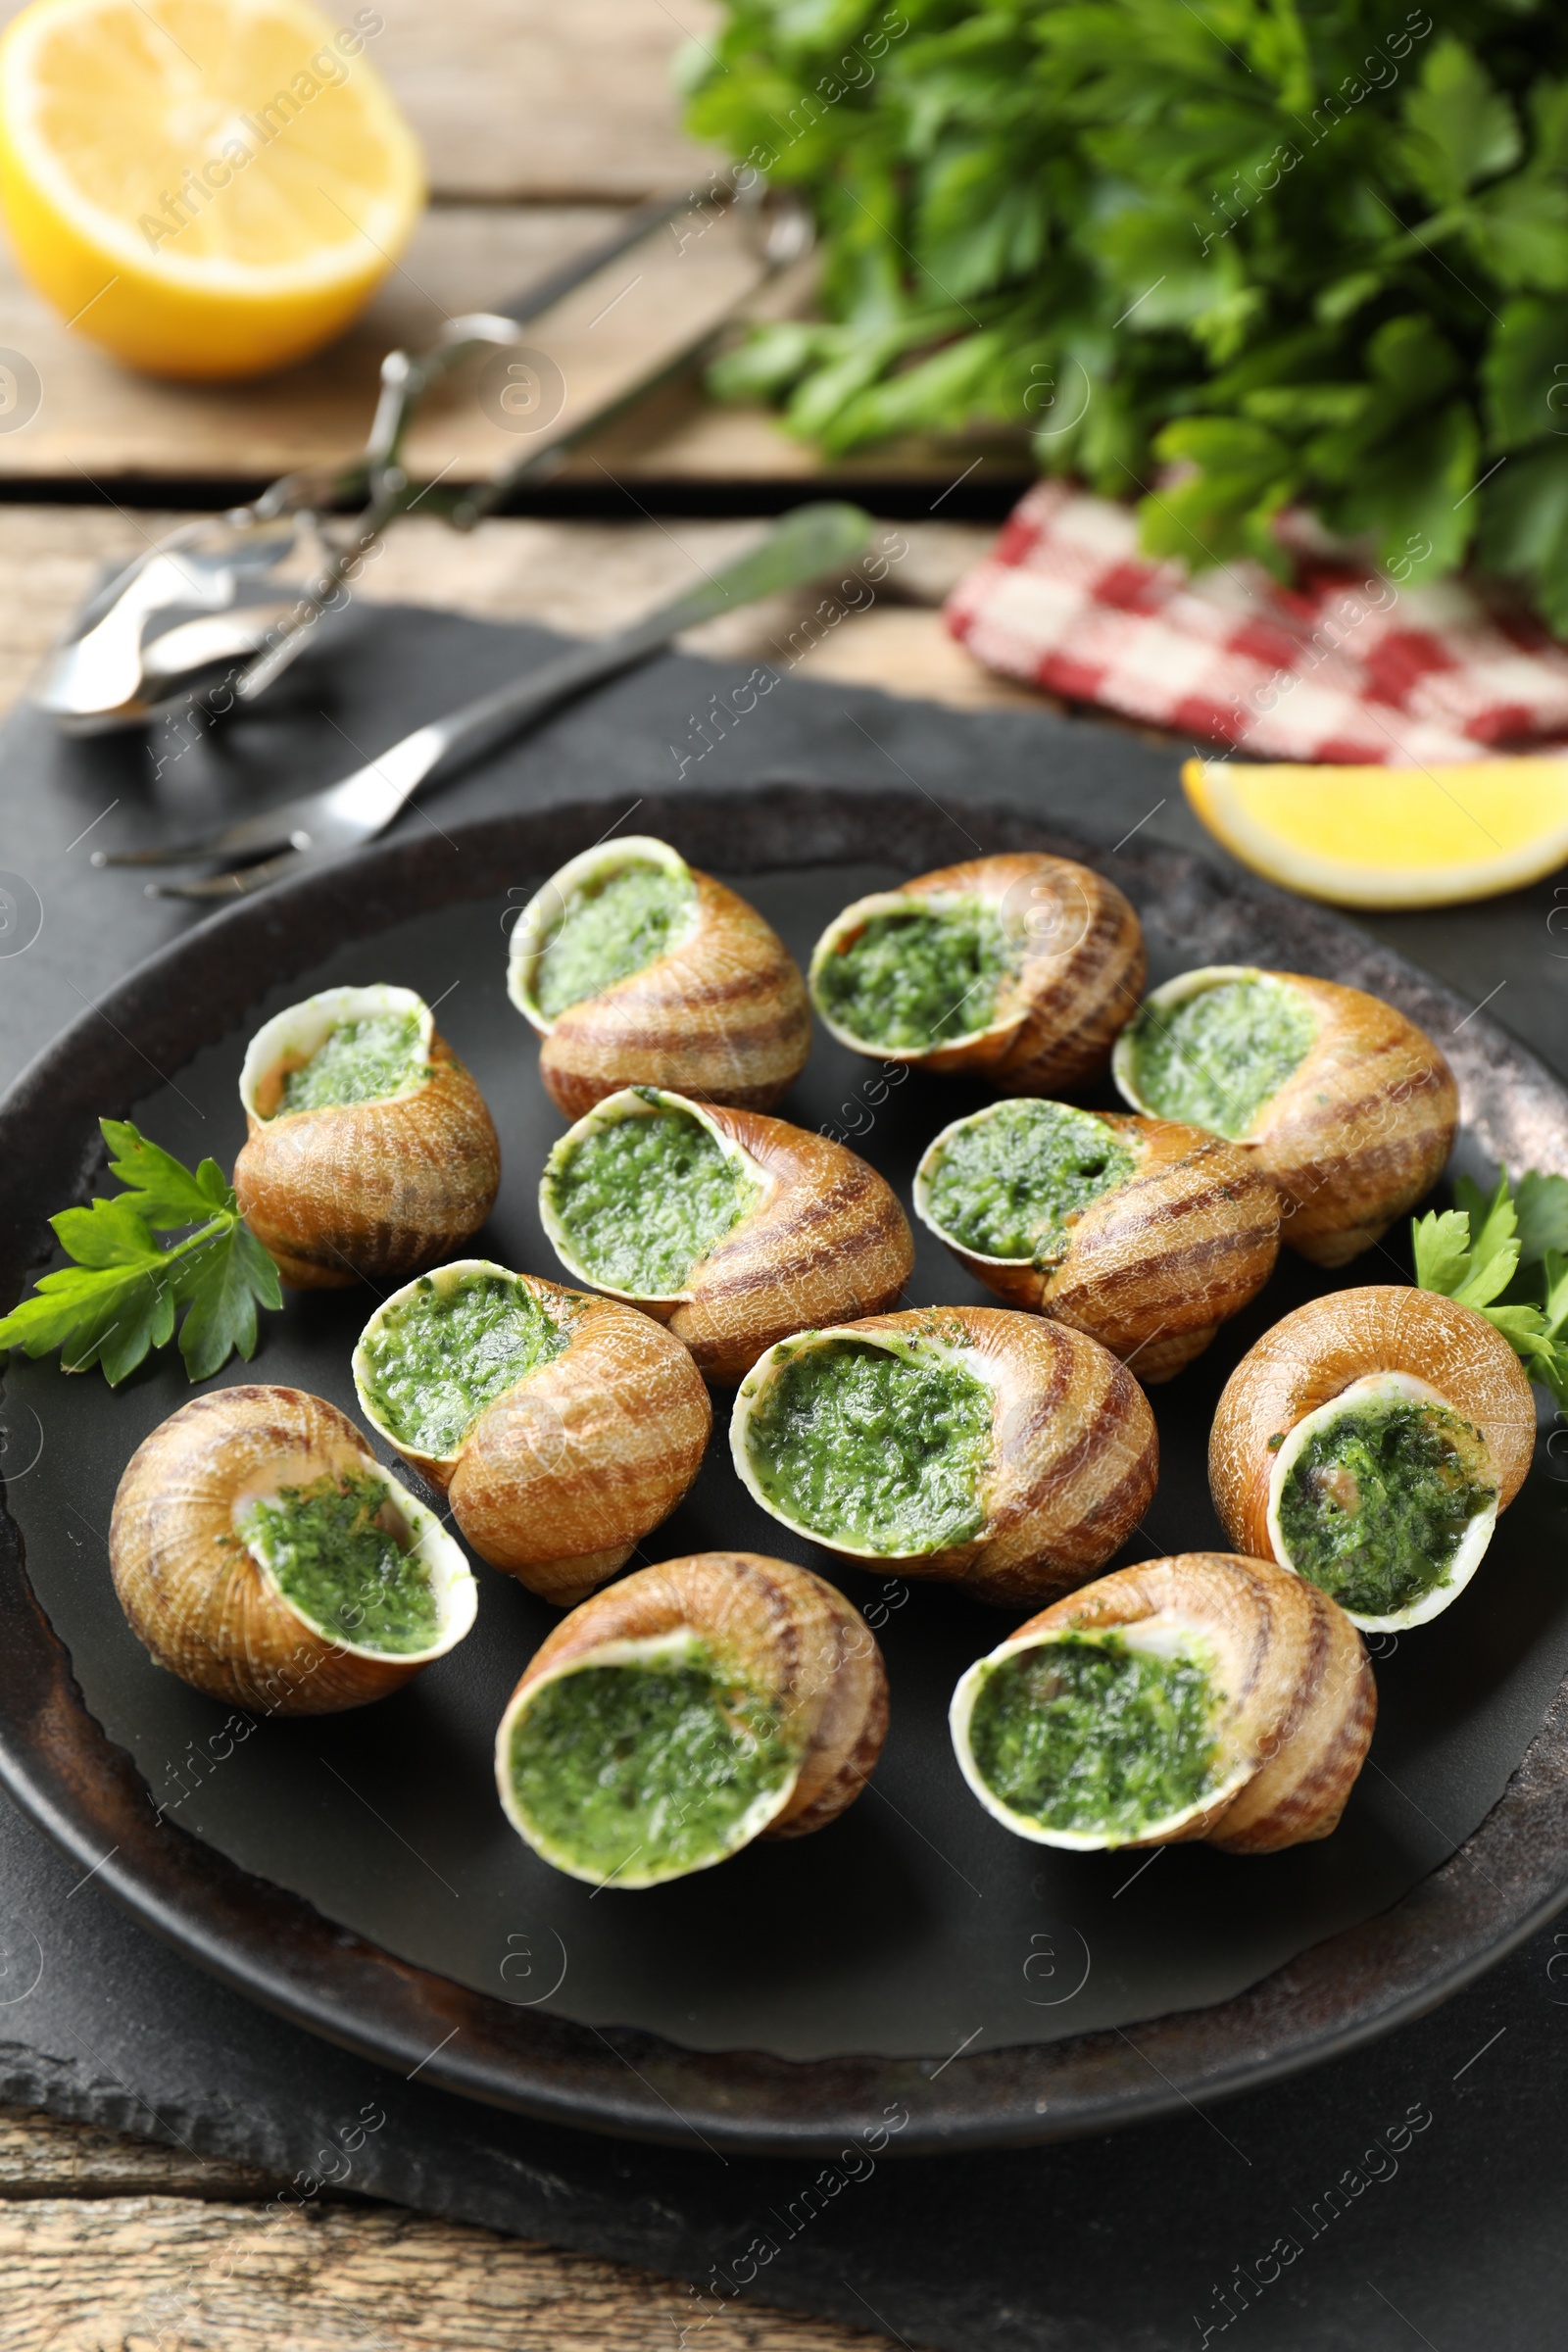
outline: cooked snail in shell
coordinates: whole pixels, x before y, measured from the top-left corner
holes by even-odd
[[[273,1016],[250,1043],[239,1083],[249,1133],[232,1174],[240,1211],[291,1288],[342,1288],[359,1281],[398,1280],[447,1254],[484,1223],[499,1189],[501,1149],[480,1090],[435,1030],[430,1008],[411,990],[381,985],[327,990]]]
[[[647,1083],[708,1101],[766,1110],[806,1065],[810,1040],[810,1011],[801,971],[772,928],[739,895],[688,865],[670,846],[651,837],[625,837],[591,849],[564,864],[523,909],[510,936],[509,994],[541,1038],[540,1075],[555,1103],[571,1120],[629,1084]]]
[[[1161,1120],[1093,1112],[1036,1098],[1001,1101],[948,1126],[930,1144],[915,1174],[914,1211],[971,1272],[1008,1304],[1045,1314],[1092,1336],[1135,1367],[1144,1383],[1165,1381],[1208,1346],[1219,1326],[1253,1298],[1274,1267],[1279,1242],[1279,1197],[1256,1161],[1209,1132]]]
[[[1521,1488],[1533,1455],[1537,1423],[1531,1385],[1510,1345],[1483,1314],[1450,1298],[1406,1285],[1335,1292],[1306,1303],[1272,1328],[1239,1363],[1222,1393],[1210,1438],[1209,1474],[1215,1507],[1231,1541],[1291,1570],[1332,1594],[1355,1624],[1369,1631],[1396,1630],[1426,1622],[1449,1605],[1476,1573],[1497,1518]]]
[[[1117,1034],[1136,1009],[1146,971],[1144,939],[1136,913],[1118,889],[1088,867],[1036,852],[984,857],[926,873],[895,890],[874,893],[852,904],[825,929],[810,958],[809,985],[815,1007],[834,1037],[857,1052],[931,1069],[982,1073],[1007,1094],[1047,1093],[1077,1084],[1102,1071]]]
[[[878,1759],[888,1721],[886,1679],[878,1646],[863,1619],[835,1588],[797,1565],[750,1552],[707,1552],[642,1568],[577,1608],[550,1635],[520,1679],[497,1733],[496,1773],[502,1803],[515,1830],[546,1862],[572,1877],[621,1888],[650,1886],[710,1867],[760,1837],[795,1838],[824,1827],[856,1798]]]
[[[1376,997],[1315,977],[1222,964],[1189,971],[1152,993],[1116,1045],[1113,1067],[1119,1091],[1135,1110],[1208,1128],[1256,1157],[1282,1196],[1282,1238],[1313,1263],[1338,1268],[1369,1247],[1432,1188],[1447,1160],[1458,1118],[1457,1088],[1443,1054],[1414,1023]]]
[[[638,1542],[673,1510],[697,1475],[712,1423],[708,1394],[687,1350],[654,1320],[615,1300],[592,1297],[482,1260],[460,1260],[416,1279],[388,1298],[368,1323],[352,1358],[357,1394],[370,1425],[431,1483],[448,1492],[457,1526],[480,1556],[559,1606],[571,1606],[622,1565]]]
[[[181,1407],[141,1443],[120,1480],[108,1545],[115,1591],[134,1631],[157,1662],[215,1698],[267,1713],[304,1714],[343,1710],[380,1697],[456,1645],[474,1623],[477,1592],[463,1550],[432,1513],[376,1461],[356,1424],[327,1401],[294,1389],[244,1384],[203,1395]]]
[[[771,1348],[739,1387],[731,1422],[731,1447],[738,1475],[760,1505],[796,1533],[851,1560],[897,1565],[902,1575],[944,1577],[1003,1605],[1054,1593],[1099,1570],[1137,1525],[1154,1494],[1158,1437],[1148,1401],[1131,1373],[1097,1342],[1067,1327],[1001,1309],[961,1307],[878,1315],[833,1329],[806,1332]]]
[[[913,1270],[913,1245],[900,1202],[884,1180],[844,1146],[758,1112],[698,1103],[665,1090],[636,1087],[608,1098],[574,1125],[551,1152],[540,1189],[541,1220],[562,1261],[575,1278],[633,1304],[666,1324],[709,1380],[736,1382],[773,1342],[805,1328],[891,1306]]]
[[[1076,1850],[1201,1839],[1236,1853],[1267,1853],[1328,1836],[1336,1826],[1370,1744],[1376,1710],[1375,1685],[1361,1641],[1347,1617],[1325,1594],[1268,1562],[1240,1555],[1199,1552],[1142,1562],[1093,1583],[1035,1616],[960,1678],[949,1719],[956,1757],[970,1788],[992,1816],[1021,1838]]]

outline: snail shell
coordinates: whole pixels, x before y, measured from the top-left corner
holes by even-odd
[[[941,1072],[975,1070],[1008,1094],[1044,1094],[1078,1085],[1103,1069],[1118,1032],[1135,1012],[1146,975],[1145,942],[1137,914],[1120,891],[1091,868],[1038,852],[989,856],[928,872],[894,890],[871,894],[847,906],[824,931],[813,952],[808,976],[812,999],[825,1025],[840,1042],[858,1052]],[[837,1019],[825,1000],[824,980],[831,959],[853,944],[874,916],[957,906],[978,899],[998,914],[1017,956],[1017,970],[1003,980],[986,1025],[962,1037],[930,1047],[897,1047],[857,1036]]]
[[[1004,1606],[1046,1596],[1081,1582],[1104,1564],[1143,1518],[1157,1482],[1158,1441],[1152,1413],[1134,1376],[1099,1343],[1065,1326],[1003,1309],[958,1307],[876,1315],[829,1330],[806,1332],[767,1350],[738,1390],[731,1421],[731,1449],[737,1472],[757,1501],[793,1532],[848,1559],[896,1567],[904,1576],[944,1578]],[[911,1341],[925,1353],[953,1360],[993,1391],[990,1433],[975,1494],[982,1520],[974,1537],[922,1551],[885,1551],[808,1525],[766,1494],[754,1444],[758,1413],[782,1367],[803,1351],[830,1347],[848,1337],[894,1354],[907,1353]]]
[[[1446,1579],[1410,1607],[1386,1613],[1348,1612],[1366,1630],[1396,1630],[1426,1621],[1451,1603],[1480,1564],[1496,1515],[1519,1492],[1533,1457],[1537,1421],[1531,1385],[1507,1340],[1478,1311],[1438,1294],[1398,1284],[1339,1291],[1309,1301],[1270,1329],[1236,1366],[1222,1394],[1211,1430],[1208,1474],[1215,1507],[1232,1543],[1263,1557],[1291,1566],[1279,1522],[1279,1499],[1303,1442],[1339,1409],[1401,1395],[1445,1405],[1480,1438],[1480,1472],[1496,1490],[1495,1508],[1471,1524]]]
[[[1041,1313],[1088,1334],[1136,1368],[1144,1384],[1166,1381],[1209,1346],[1219,1327],[1256,1296],[1272,1270],[1279,1250],[1279,1197],[1253,1159],[1205,1130],[1161,1120],[1115,1114],[1089,1113],[1138,1155],[1134,1173],[1067,1218],[1066,1250],[1054,1263],[982,1255],[951,1236],[931,1209],[931,1183],[945,1149],[956,1136],[1010,1110],[1003,1102],[949,1125],[930,1144],[915,1172],[914,1212],[975,1277],[1010,1305]]]
[[[346,1288],[358,1280],[398,1280],[440,1258],[477,1230],[493,1205],[500,1184],[500,1148],[492,1119],[476,1084],[435,1030],[430,1009],[413,991],[382,985],[328,990],[276,1015],[251,1040],[239,1083],[249,1133],[232,1174],[239,1208],[291,1288]],[[288,1074],[308,1061],[336,1028],[370,1016],[417,1015],[417,1055],[429,1074],[413,1090],[369,1102],[288,1111],[277,1108]]]
[[[1139,1563],[1099,1580],[1038,1614],[963,1676],[955,1693],[949,1720],[960,1769],[980,1803],[1008,1830],[1037,1842],[1077,1849],[1200,1839],[1237,1853],[1266,1853],[1326,1837],[1335,1829],[1370,1744],[1376,1714],[1376,1687],[1361,1641],[1348,1617],[1328,1596],[1267,1561],[1235,1554],[1193,1552]],[[1128,1838],[1051,1829],[1004,1804],[981,1778],[970,1742],[972,1708],[989,1672],[999,1661],[1066,1634],[1119,1630],[1130,1646],[1168,1652],[1196,1635],[1207,1650],[1221,1702],[1214,1728],[1219,1758],[1213,1782],[1199,1802]]]
[[[508,1765],[514,1727],[542,1686],[587,1664],[635,1662],[696,1636],[737,1669],[795,1750],[799,1761],[766,1808],[747,1817],[744,1837],[683,1869],[618,1870],[615,1887],[645,1886],[718,1862],[756,1837],[796,1838],[817,1831],[838,1816],[858,1794],[878,1759],[888,1723],[887,1681],[878,1644],[862,1617],[832,1585],[789,1561],[750,1552],[712,1551],[677,1558],[638,1570],[573,1610],[549,1636],[519,1680],[497,1734],[496,1770],[502,1804],[518,1834],[556,1867],[582,1879],[601,1876],[545,1847],[518,1806]]]
[[[418,1287],[411,1283],[387,1299],[367,1325],[352,1358],[357,1394],[369,1424],[424,1477],[449,1494],[455,1522],[475,1552],[558,1606],[570,1607],[621,1566],[641,1540],[673,1510],[697,1475],[712,1425],[709,1396],[688,1352],[655,1321],[616,1300],[589,1296],[481,1260],[460,1260],[418,1279],[445,1294],[472,1275],[500,1277],[532,1298],[565,1343],[482,1406],[449,1453],[424,1452],[380,1416],[373,1396],[372,1348]]]
[[[1378,998],[1312,976],[1242,966],[1211,966],[1184,973],[1151,994],[1139,1015],[1140,1025],[1217,985],[1262,979],[1280,982],[1303,997],[1316,1020],[1316,1036],[1292,1075],[1261,1104],[1237,1146],[1257,1157],[1282,1196],[1283,1239],[1312,1263],[1339,1268],[1373,1244],[1436,1184],[1451,1149],[1458,1118],[1457,1087],[1442,1052],[1413,1022]],[[1118,1040],[1114,1060],[1115,1084],[1135,1110],[1157,1113],[1158,1105],[1141,1098],[1136,1077],[1137,1027]]]
[[[609,1095],[636,1082],[667,1087],[710,1102],[764,1110],[773,1105],[806,1064],[811,1039],[809,1006],[801,973],[779,937],[748,903],[710,876],[689,867],[671,847],[651,837],[625,837],[589,850],[564,865],[524,908],[511,933],[508,988],[513,1003],[543,1038],[539,1067],[546,1090],[566,1118],[575,1119]],[[639,864],[687,880],[694,889],[688,928],[650,963],[547,1018],[536,1000],[541,961],[564,912],[577,896]]]
[[[119,1484],[110,1528],[110,1559],[115,1590],[130,1625],[157,1662],[215,1698],[267,1713],[301,1714],[338,1711],[383,1696],[461,1641],[474,1622],[477,1590],[463,1551],[432,1513],[377,1463],[356,1424],[331,1404],[303,1391],[243,1384],[197,1396],[166,1420],[138,1446]],[[235,1531],[246,1504],[329,1474],[378,1477],[427,1567],[440,1620],[440,1639],[423,1652],[395,1654],[354,1644],[312,1622],[281,1591],[270,1571]]]
[[[540,1188],[540,1217],[560,1258],[575,1278],[655,1315],[688,1349],[706,1379],[736,1383],[769,1346],[799,1330],[888,1307],[901,1295],[913,1267],[913,1243],[901,1204],[886,1182],[854,1152],[828,1139],[758,1112],[696,1102],[664,1090],[638,1088],[611,1096],[575,1124],[552,1151]],[[708,1252],[694,1262],[680,1292],[657,1296],[616,1287],[601,1280],[575,1256],[557,1207],[557,1188],[577,1145],[597,1127],[665,1108],[683,1111],[708,1128],[746,1178],[760,1187],[760,1197]]]

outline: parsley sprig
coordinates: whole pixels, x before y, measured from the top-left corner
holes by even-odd
[[[1368,537],[1396,581],[1441,578],[1467,561],[1521,587],[1553,631],[1568,632],[1568,414],[1558,402],[1568,270],[1568,11],[1545,0],[1465,0],[1461,7],[1347,0],[724,0],[717,27],[682,55],[694,131],[744,167],[803,192],[817,219],[821,318],[763,324],[713,371],[723,396],[782,404],[790,429],[840,458],[881,437],[1032,428],[1041,466],[1119,500],[1139,493],[1145,551],[1201,565],[1251,555],[1278,571],[1287,561],[1273,519],[1287,503],[1313,509],[1336,533]]]
[[[1568,1178],[1529,1170],[1513,1188],[1503,1174],[1489,1197],[1470,1178],[1460,1177],[1455,1184],[1456,1208],[1411,1221],[1417,1285],[1478,1309],[1510,1341],[1531,1378],[1548,1388],[1560,1405],[1568,1409]]]
[[[275,1309],[283,1303],[276,1267],[239,1214],[235,1193],[213,1158],[205,1158],[194,1173],[125,1121],[103,1119],[99,1125],[111,1152],[110,1170],[128,1190],[54,1215],[50,1222],[73,1265],[41,1276],[32,1295],[0,1321],[0,1348],[18,1347],[33,1358],[59,1349],[64,1370],[76,1373],[98,1363],[111,1387],[122,1381],[153,1348],[168,1345],[183,1308],[178,1344],[192,1383],[220,1371],[235,1349],[248,1361],[257,1341],[257,1303]],[[166,1248],[155,1236],[193,1225],[187,1237]]]

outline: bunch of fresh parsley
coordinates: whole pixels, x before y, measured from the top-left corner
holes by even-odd
[[[0,1321],[0,1348],[16,1346],[34,1357],[59,1349],[65,1370],[81,1372],[97,1361],[111,1386],[119,1385],[153,1348],[168,1345],[180,1309],[179,1347],[192,1383],[212,1376],[235,1349],[248,1361],[257,1344],[257,1303],[276,1309],[282,1302],[276,1266],[243,1222],[233,1191],[216,1162],[206,1157],[194,1174],[127,1122],[105,1119],[99,1122],[112,1155],[109,1169],[128,1190],[57,1214],[50,1222],[73,1265],[41,1276],[34,1294]],[[155,1236],[193,1226],[186,1239],[165,1248]]]
[[[1510,1341],[1531,1378],[1548,1388],[1560,1405],[1568,1409],[1568,1178],[1529,1171],[1513,1189],[1502,1175],[1490,1197],[1466,1177],[1455,1182],[1456,1208],[1411,1221],[1417,1284],[1478,1309]]]
[[[1568,17],[1560,0],[1448,0],[1440,13],[1404,0],[730,0],[716,46],[687,52],[691,127],[757,173],[807,192],[823,240],[823,321],[770,325],[718,367],[719,391],[784,403],[790,427],[837,455],[883,436],[997,423],[1031,429],[1042,465],[1117,498],[1141,497],[1145,547],[1201,565],[1248,553],[1284,571],[1272,521],[1287,503],[1312,509],[1334,532],[1366,536],[1400,579],[1439,577],[1469,559],[1519,585],[1551,626],[1568,633]]]

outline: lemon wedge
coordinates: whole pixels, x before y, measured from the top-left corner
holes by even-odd
[[[424,199],[418,147],[365,52],[383,21],[369,8],[340,28],[303,0],[32,0],[0,39],[0,207],[24,274],[69,323],[135,367],[172,377],[217,379],[256,373],[294,360],[329,339],[359,310],[408,240]]]
[[[1275,764],[1246,765],[1193,759],[1184,763],[1182,778],[1189,802],[1204,825],[1240,861],[1267,878],[1305,896],[1345,906],[1386,909],[1451,905],[1507,892],[1547,875],[1568,860],[1568,759],[1523,757],[1421,768]]]

